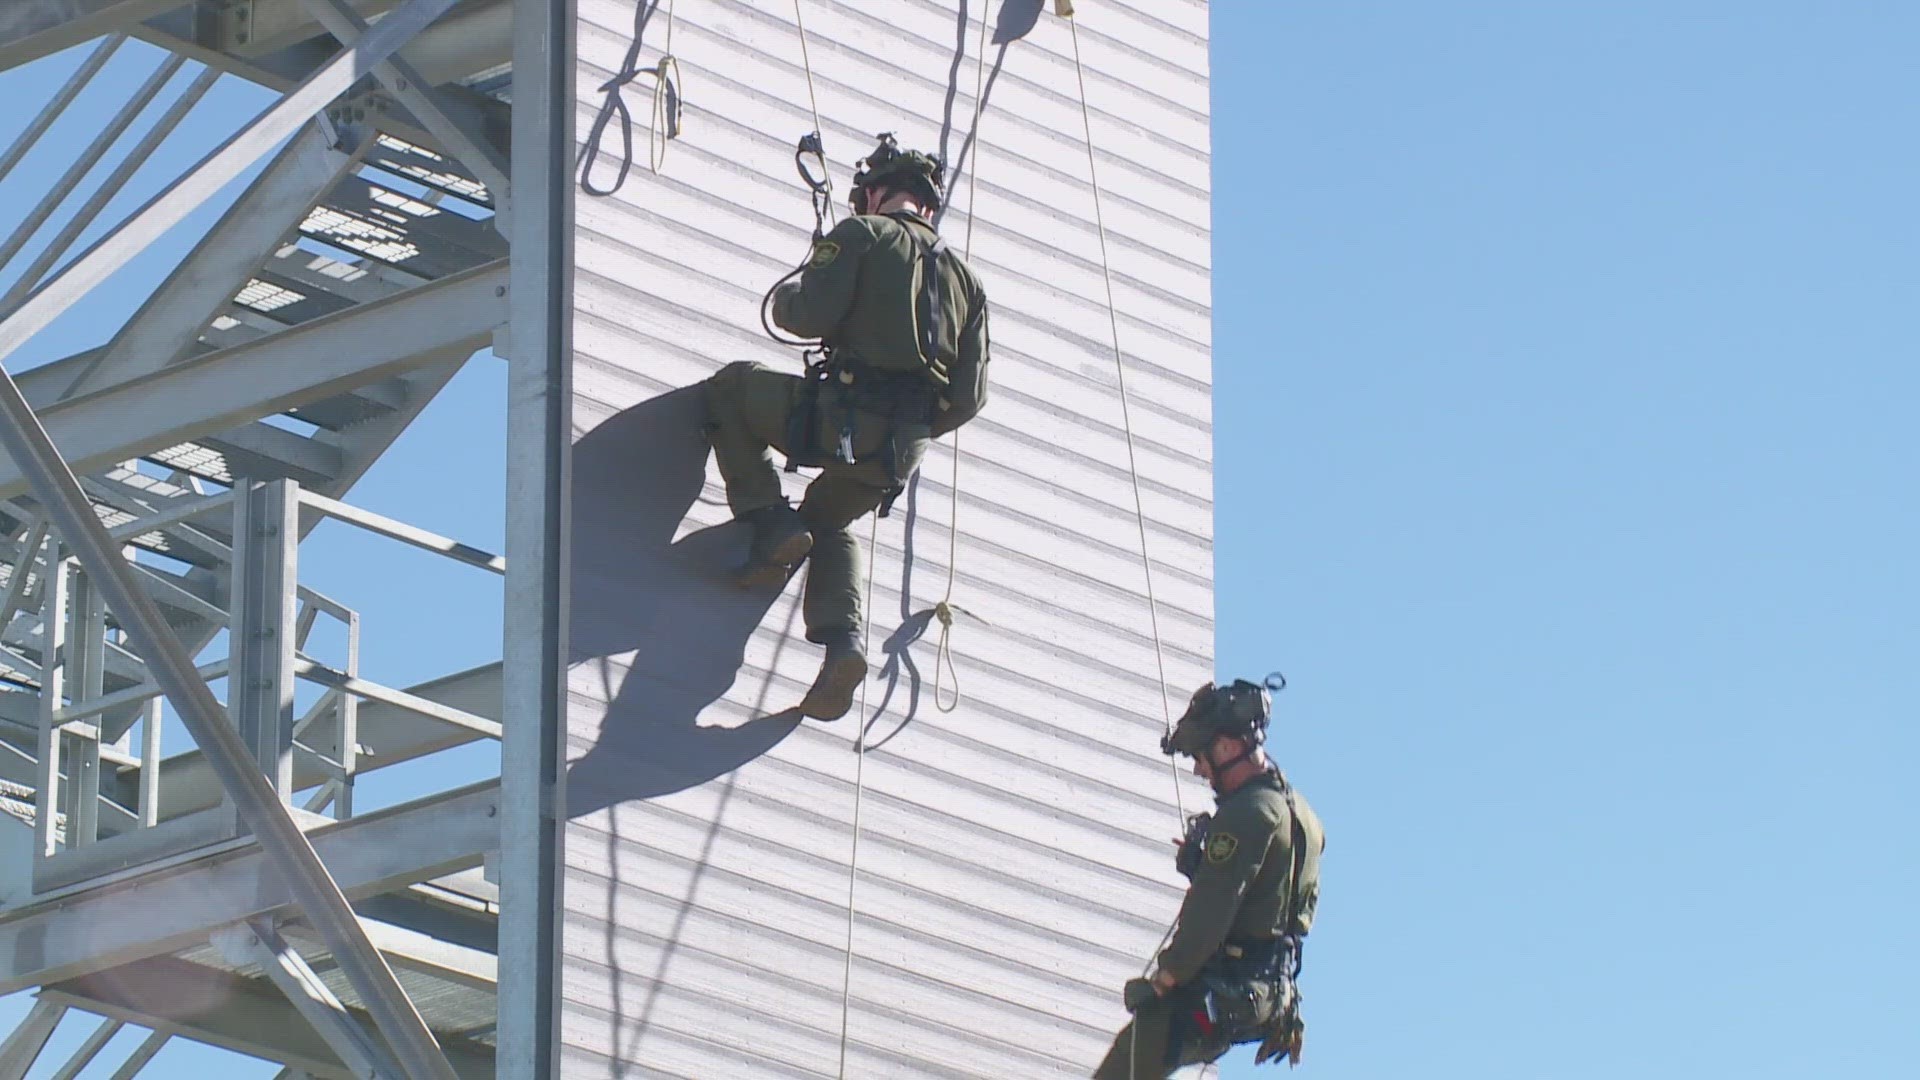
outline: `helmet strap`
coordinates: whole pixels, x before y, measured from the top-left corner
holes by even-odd
[[[1212,744],[1208,748],[1208,761],[1211,774],[1210,783],[1218,793],[1226,775],[1243,763],[1253,758],[1261,752],[1261,746],[1252,740],[1238,736],[1243,747],[1241,752],[1224,763],[1214,763],[1211,754]]]

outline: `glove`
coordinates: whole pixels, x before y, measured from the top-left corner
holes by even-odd
[[[1159,996],[1148,978],[1134,978],[1127,981],[1123,990],[1123,1000],[1128,1011],[1135,1012],[1143,1006],[1157,1000]]]

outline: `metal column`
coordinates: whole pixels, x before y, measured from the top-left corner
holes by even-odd
[[[291,480],[268,483],[237,480],[232,548],[234,560],[231,637],[232,670],[228,700],[235,725],[283,803],[292,796],[295,639],[287,630],[293,626],[297,592],[298,488]]]

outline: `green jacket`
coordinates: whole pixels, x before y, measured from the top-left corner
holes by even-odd
[[[780,327],[796,335],[823,338],[845,357],[881,371],[924,371],[940,389],[941,406],[931,425],[934,436],[958,428],[986,405],[989,352],[988,309],[983,286],[957,253],[950,249],[940,257],[940,336],[932,357],[922,357],[919,330],[923,318],[920,243],[931,244],[937,235],[931,224],[915,214],[848,216],[817,243],[797,286],[776,291],[771,316]]]
[[[1183,983],[1193,979],[1224,943],[1306,934],[1311,928],[1319,894],[1319,864],[1326,840],[1320,821],[1302,796],[1292,793],[1290,810],[1287,786],[1277,772],[1253,778],[1219,800],[1198,865],[1181,908],[1177,931],[1159,958],[1159,966]],[[1304,842],[1295,879],[1296,839]]]

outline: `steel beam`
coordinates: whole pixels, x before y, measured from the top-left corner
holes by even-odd
[[[96,133],[95,137],[0,246],[0,265],[8,264],[74,190],[184,63],[184,58],[169,55],[123,105],[110,121]],[[15,301],[11,291],[5,305],[10,308]]]
[[[494,327],[504,321],[507,268],[503,260],[392,297],[294,327],[266,339],[207,354],[144,377],[118,384],[44,408],[40,419],[75,469],[89,472],[319,400],[408,371],[462,359],[486,344]],[[28,486],[16,461],[0,461],[0,500],[26,493]]]
[[[296,602],[298,546],[298,487],[285,482],[263,483],[242,481],[236,501],[233,531],[232,627],[230,650],[235,666],[229,681],[229,709],[234,722],[282,803],[293,795],[293,732],[295,686],[293,625]]]
[[[359,741],[369,748],[358,770],[362,772],[389,767],[488,737],[468,725],[457,726],[424,716],[413,709],[372,701],[361,705],[358,719]],[[217,806],[221,791],[204,756],[196,750],[170,756],[160,767],[160,818],[168,819]],[[496,722],[501,719],[501,665],[494,663],[411,687],[411,697],[436,702]],[[316,761],[295,760],[294,789],[301,790],[329,778]],[[309,733],[304,740],[320,755],[337,758],[344,751],[334,734],[324,731]]]
[[[19,135],[0,159],[0,179],[4,179],[31,149],[126,40],[125,34],[113,34],[103,39],[63,86]]]
[[[99,1053],[124,1025],[123,1021],[108,1019],[101,1022],[61,1068],[54,1073],[50,1080],[73,1080],[97,1057]]]
[[[86,294],[303,125],[348,88],[372,65],[384,59],[458,0],[410,0],[352,46],[319,68],[315,73],[97,243],[0,322],[0,361],[7,357]]]
[[[259,840],[304,911],[326,937],[348,979],[362,997],[408,1077],[448,1080],[454,1075],[435,1040],[380,955],[371,947],[339,888],[266,779],[248,760],[248,747],[228,721],[223,707],[203,680],[100,521],[76,479],[10,376],[0,371],[0,437],[18,469],[25,474],[57,530],[107,599],[131,642],[163,686],[197,745],[205,751],[242,820]],[[0,324],[0,350],[9,351],[4,334],[17,323],[32,325],[26,313],[43,297],[78,299],[60,289],[91,260],[86,257]],[[393,17],[403,23],[408,12],[431,9],[445,0],[414,0]],[[48,318],[66,304],[49,303],[38,313]],[[172,190],[178,192],[202,172],[219,171],[202,168]],[[97,262],[121,265],[130,254]],[[151,209],[135,216],[134,223],[155,216]],[[245,143],[244,134],[229,146]]]
[[[93,223],[99,215],[211,88],[222,73],[208,67],[202,71],[149,128],[19,276],[7,295],[4,306],[10,306],[29,293]]]
[[[257,965],[359,1080],[377,1080],[384,1075],[397,1075],[378,1044],[352,1016],[301,955],[273,926],[270,919],[262,918],[216,932],[212,938],[228,961],[236,966]]]
[[[381,536],[440,555],[461,563],[504,575],[507,569],[504,558],[367,510],[311,493],[303,493],[300,501],[323,514]]]
[[[351,1080],[352,1074],[277,989],[262,981],[248,979],[170,957],[159,957],[50,986],[41,992],[43,998],[69,1004],[86,1011],[303,1070],[324,1080]],[[487,1046],[455,1035],[446,1037],[447,1051],[460,1080],[494,1080],[493,1055]],[[219,1008],[206,1009],[207,1002],[219,1002]],[[353,1008],[355,1018],[365,1015]]]
[[[504,162],[481,140],[470,135],[446,110],[423,75],[405,57],[397,55],[375,66],[374,75],[453,157],[462,162],[487,189],[495,209],[494,226],[504,234],[510,217],[510,187]],[[343,45],[349,45],[367,30],[368,23],[343,0],[301,0],[308,11]]]
[[[567,608],[567,485],[571,444],[573,148],[576,104],[573,93],[575,17],[571,5],[541,0],[514,0],[512,178],[518,206],[511,232],[513,278],[508,339],[507,503],[505,610],[503,709],[516,720],[507,726],[502,748],[503,802],[501,959],[514,976],[501,987],[498,1036],[501,1080],[535,1080],[560,1074],[560,927],[563,919],[564,729]]]
[[[27,1016],[0,1046],[0,1080],[21,1080],[36,1061],[45,1045],[67,1010],[67,1004],[42,998],[37,1000]]]
[[[9,0],[0,6],[0,70],[15,67],[110,32],[123,29],[165,11],[182,6],[185,0]]]
[[[249,0],[243,12],[232,12],[223,18],[216,19],[211,29],[214,43],[224,50],[244,55],[257,56],[322,36],[327,33],[324,22],[310,6],[298,0]],[[378,16],[395,6],[396,0],[352,0],[358,15]]]
[[[199,945],[214,929],[263,914],[293,915],[294,895],[256,841],[240,841],[220,855],[106,884],[57,890],[0,913],[0,995]],[[484,853],[498,848],[499,785],[490,782],[339,822],[318,825],[308,834],[347,896],[361,899],[481,864]]]
[[[493,992],[497,990],[498,961],[492,952],[442,940],[405,927],[367,917],[364,921],[370,937],[396,968],[429,976],[441,981],[461,984],[471,989]],[[321,944],[312,932],[295,923],[281,928],[287,936],[299,943],[317,948]]]
[[[171,1039],[171,1035],[165,1032],[155,1031],[137,1047],[114,1073],[109,1080],[134,1080],[145,1067]]]
[[[58,851],[57,821],[61,803],[61,784],[63,739],[54,715],[64,696],[67,619],[69,568],[56,551],[49,557],[47,584],[43,587],[41,616],[42,628],[38,738],[35,756],[38,766],[34,851],[36,862]]]
[[[200,333],[288,234],[295,230],[313,206],[354,164],[358,156],[338,150],[327,123],[315,121],[306,124],[132,317],[104,351],[94,356],[58,396],[66,397],[159,370],[186,353]]]

